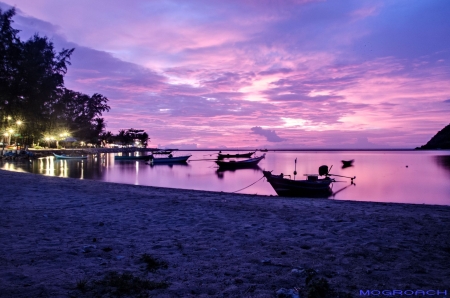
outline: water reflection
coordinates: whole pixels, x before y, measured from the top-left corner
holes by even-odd
[[[368,201],[450,205],[450,152],[399,151],[387,151],[367,152],[362,151],[336,152],[308,152],[303,151],[269,152],[259,165],[253,168],[219,170],[213,159],[205,159],[204,152],[185,152],[186,154],[192,154],[195,161],[189,161],[184,164],[159,164],[149,165],[142,161],[114,161],[114,154],[104,154],[90,155],[87,160],[57,160],[52,157],[41,158],[31,162],[0,160],[0,169],[27,172],[51,176],[98,180],[107,182],[214,191],[232,192],[245,188],[241,193],[269,195],[277,196],[270,184],[261,178],[263,169],[279,173],[287,173],[293,175],[294,169],[298,173],[296,179],[302,179],[303,174],[317,174],[319,165],[335,165],[331,171],[332,174],[347,176],[356,176],[357,187],[350,186],[346,183],[334,183],[333,190],[334,194],[331,198],[342,200]],[[357,160],[357,166],[341,168],[342,160]]]
[[[84,173],[86,172],[87,162],[86,160],[60,160],[53,157],[46,157],[44,158],[40,158],[32,162],[32,168],[34,173],[43,174],[43,175],[60,177],[65,178],[77,178],[84,179]]]
[[[339,193],[346,190],[347,189],[351,187],[357,186],[356,185],[355,183],[350,183],[352,184],[349,184],[345,186],[335,190],[334,188],[335,188],[333,184],[333,192],[332,196],[334,197]]]
[[[147,165],[151,167],[151,168],[158,167],[167,167],[171,168],[176,167],[190,167],[190,165],[186,162],[180,162],[176,163],[171,163],[173,164],[167,163],[155,163],[157,164],[149,163],[144,163]]]
[[[450,155],[441,155],[439,156],[434,156],[434,158],[438,165],[447,170],[450,171]]]
[[[216,170],[216,174],[219,179],[223,179],[224,178],[224,174],[227,172],[233,173],[237,171],[242,172],[251,172],[255,173],[258,172],[262,172],[262,169],[257,165],[253,165],[255,166],[251,166],[244,168],[239,168],[235,169],[225,168],[219,168]]]

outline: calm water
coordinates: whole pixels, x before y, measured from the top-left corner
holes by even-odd
[[[86,161],[68,160],[56,160],[52,157],[39,159],[32,162],[0,162],[0,167],[6,170],[21,171],[52,176],[99,180],[103,181],[130,184],[229,192],[234,192],[251,184],[263,176],[262,169],[273,170],[274,174],[292,174],[294,170],[294,161],[297,157],[297,179],[304,179],[303,174],[307,173],[311,174],[318,173],[318,167],[322,165],[333,166],[330,173],[347,176],[356,176],[355,186],[350,186],[347,178],[335,178],[341,181],[333,184],[333,191],[338,193],[331,199],[344,200],[410,203],[450,205],[450,151],[310,151],[268,152],[257,169],[241,169],[233,171],[219,171],[213,160],[201,160],[215,157],[214,152],[196,151],[179,151],[176,155],[193,154],[187,165],[148,165],[143,161],[114,161],[114,154],[107,154],[100,158],[90,156]],[[265,178],[238,193],[277,195]],[[355,159],[353,167],[341,169],[341,160]]]

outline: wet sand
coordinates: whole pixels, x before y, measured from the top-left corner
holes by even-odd
[[[141,279],[168,283],[166,288],[134,292],[129,296],[174,297],[276,297],[281,288],[304,297],[311,287],[324,288],[324,279],[329,286],[328,297],[345,297],[345,293],[360,298],[360,290],[446,290],[450,295],[450,206],[444,206],[338,201],[327,199],[302,199],[196,191],[128,185],[64,178],[48,177],[34,174],[0,171],[1,190],[0,199],[0,297],[113,297],[116,288],[98,285],[110,272],[125,273]],[[142,257],[145,253],[167,264],[167,268],[148,270]]]

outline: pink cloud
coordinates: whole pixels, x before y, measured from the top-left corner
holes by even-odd
[[[54,0],[14,0],[21,12],[17,17],[23,36],[33,34],[35,30],[52,37],[57,47],[76,47],[66,80],[66,87],[89,94],[100,92],[110,99],[111,112],[105,115],[108,130],[116,131],[121,128],[138,127],[151,131],[152,142],[163,144],[198,144],[202,147],[221,146],[258,146],[271,145],[263,134],[252,133],[252,128],[261,127],[263,132],[275,131],[284,140],[279,146],[331,147],[364,145],[377,145],[412,148],[421,145],[448,122],[449,76],[448,28],[450,24],[443,16],[450,6],[443,4],[413,4],[407,9],[394,4],[372,6],[356,1],[337,3],[317,1],[230,1],[222,2],[200,1],[169,1],[165,2],[131,1],[81,1],[69,4]],[[418,26],[432,37],[418,38]]]

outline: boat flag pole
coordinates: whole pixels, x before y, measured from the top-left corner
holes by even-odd
[[[297,174],[296,169],[297,157],[295,160],[295,167],[293,175],[294,173],[294,181],[295,179],[295,175]]]

